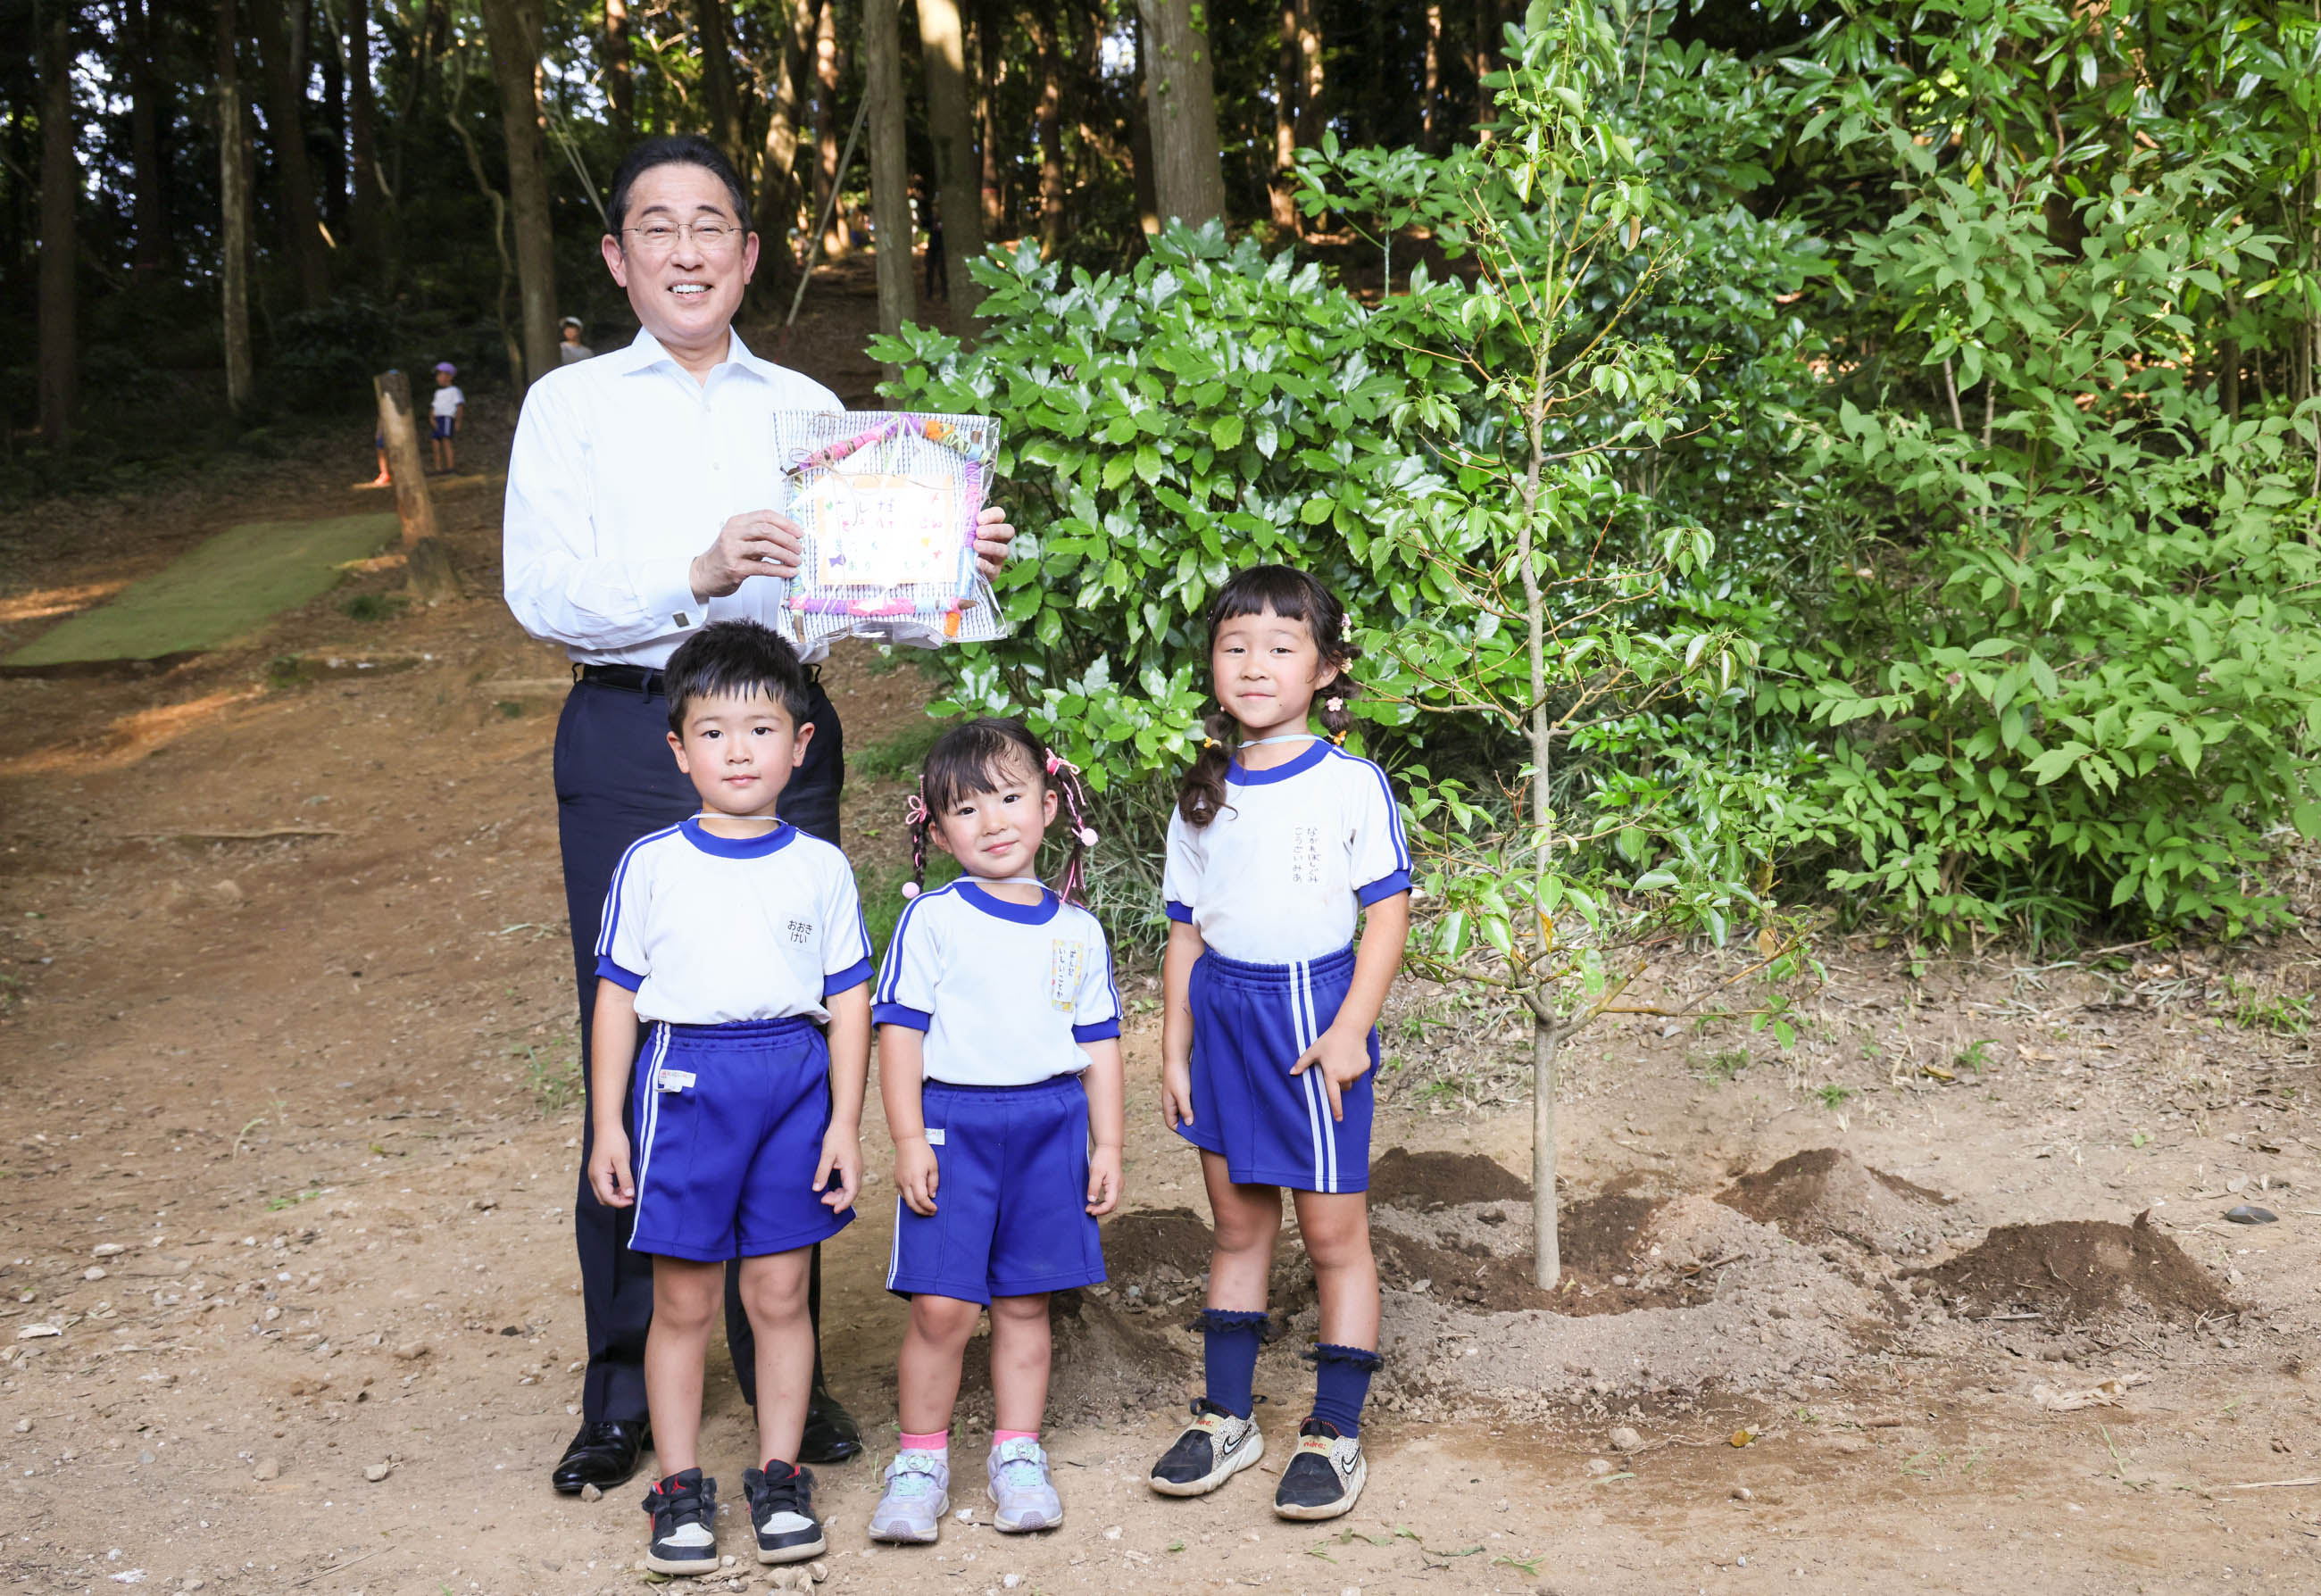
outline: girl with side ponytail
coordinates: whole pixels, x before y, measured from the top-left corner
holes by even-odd
[[[1209,616],[1210,661],[1220,712],[1182,789],[1170,830],[1163,895],[1171,926],[1165,961],[1161,1092],[1165,1117],[1199,1152],[1216,1228],[1203,1328],[1206,1387],[1189,1424],[1151,1472],[1151,1489],[1170,1496],[1204,1495],[1263,1454],[1252,1417],[1252,1384],[1284,1187],[1290,1188],[1320,1295],[1316,1398],[1274,1496],[1277,1515],[1297,1520],[1334,1518],[1352,1509],[1367,1477],[1358,1426],[1378,1348],[1380,1304],[1365,1210],[1377,1017],[1400,962],[1408,928],[1409,859],[1385,772],[1338,747],[1350,725],[1352,647],[1339,601],[1307,573],[1268,564],[1238,574],[1219,591]]]

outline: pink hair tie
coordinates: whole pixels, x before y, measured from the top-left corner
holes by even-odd
[[[1084,826],[1076,833],[1077,839],[1084,847],[1092,848],[1096,846],[1098,841],[1098,834],[1092,828]]]
[[[1053,776],[1060,772],[1075,776],[1079,774],[1079,768],[1051,751],[1046,756],[1045,768],[1047,774]]]
[[[917,881],[906,881],[900,889],[900,896],[906,901],[919,896],[922,889]]]
[[[921,795],[915,793],[907,799],[904,817],[907,825],[916,825],[925,823],[931,816]]]

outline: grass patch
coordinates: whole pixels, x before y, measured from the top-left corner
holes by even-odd
[[[560,1113],[579,1100],[584,1091],[578,1053],[567,1055],[557,1050],[557,1056],[544,1057],[538,1048],[527,1044],[510,1051],[523,1059],[526,1087],[542,1110],[548,1114]]]
[[[910,880],[907,867],[898,867],[889,871],[862,872],[858,880],[865,926],[878,958],[882,960],[906,902],[901,889]],[[946,854],[935,853],[927,860],[925,887],[929,891],[949,883],[961,873],[955,861]]]
[[[340,612],[355,621],[369,623],[390,619],[401,614],[411,603],[407,596],[398,594],[362,593],[349,597],[339,604]]]
[[[890,737],[857,750],[847,751],[848,776],[877,781],[899,780],[915,783],[921,774],[928,752],[936,738],[946,729],[942,723],[925,719]]]

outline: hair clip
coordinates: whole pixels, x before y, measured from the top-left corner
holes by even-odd
[[[1324,708],[1327,712],[1333,713],[1343,712],[1345,707],[1345,699],[1341,697],[1333,697],[1325,701]]]
[[[905,881],[900,889],[900,896],[907,901],[920,895],[922,889],[917,881]]]
[[[1203,749],[1210,749],[1219,747],[1218,740],[1212,736],[1203,736]]]
[[[1098,843],[1098,834],[1093,828],[1083,826],[1075,834],[1082,847],[1093,849]]]
[[[1045,760],[1045,771],[1051,777],[1062,773],[1077,777],[1079,773],[1079,768],[1051,751],[1047,754]]]
[[[928,821],[930,814],[921,795],[914,792],[907,800],[904,817],[907,825],[915,826]]]

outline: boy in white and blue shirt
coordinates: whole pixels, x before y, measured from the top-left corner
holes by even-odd
[[[815,1354],[806,1310],[809,1250],[849,1224],[860,1179],[860,1120],[868,1070],[871,956],[851,865],[840,850],[778,819],[775,806],[813,736],[804,670],[789,643],[753,621],[704,625],[667,664],[671,751],[703,800],[700,814],[632,844],[614,873],[599,934],[592,1068],[593,1145],[587,1173],[600,1202],[635,1210],[631,1247],[653,1255],[654,1309],[643,1370],[660,1479],[644,1503],[653,1520],[646,1564],[663,1574],[716,1570],[716,1482],[698,1466],[701,1392],[709,1326],[722,1306],[727,1262],[740,1259],[740,1290],[756,1340],[760,1466],[744,1470],[743,1486],[760,1563],[795,1563],[821,1554],[827,1543],[811,1503],[812,1474],[796,1465]]]

